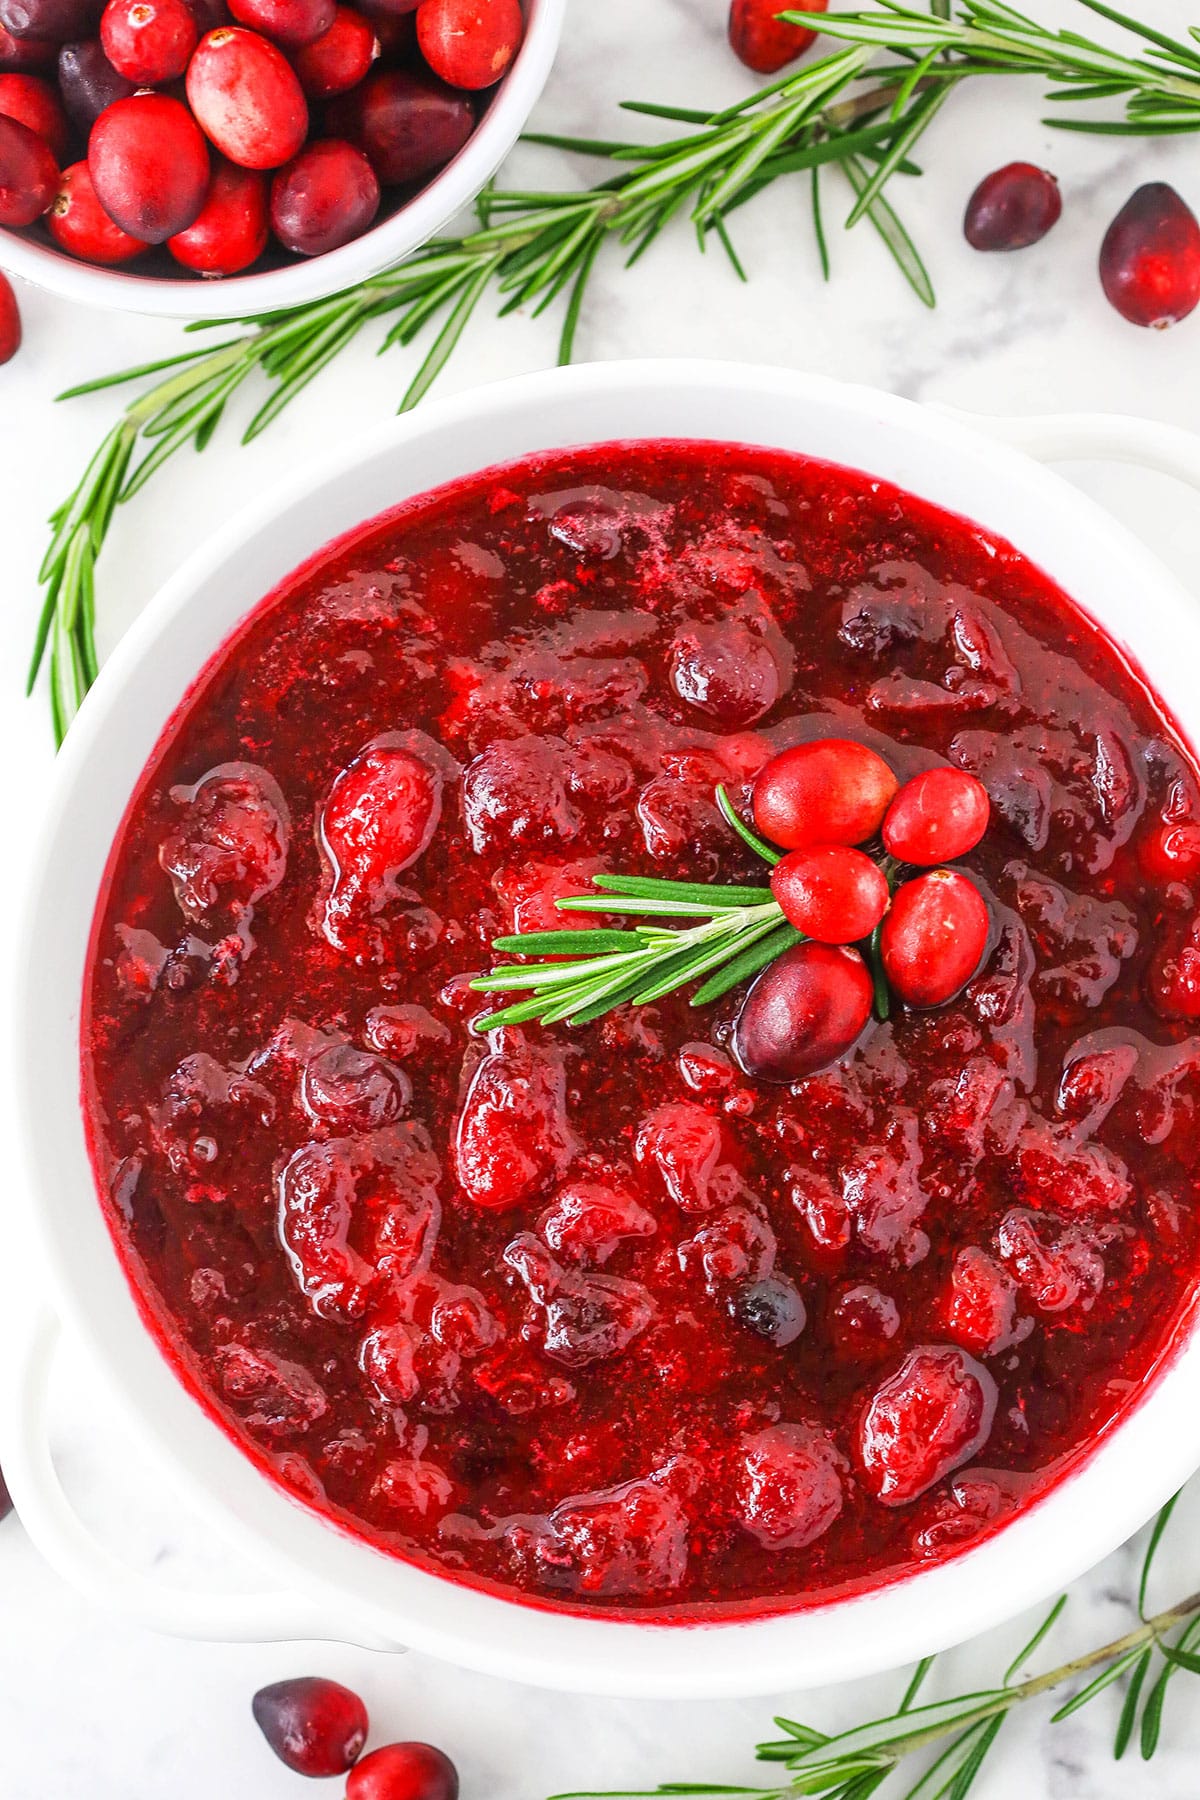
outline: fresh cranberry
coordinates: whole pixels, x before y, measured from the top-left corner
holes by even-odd
[[[470,138],[476,120],[470,100],[423,71],[381,70],[368,77],[356,90],[335,100],[327,116],[330,129],[356,143],[366,154],[383,185],[408,185],[427,178],[448,163]]]
[[[771,873],[771,889],[789,922],[810,938],[829,944],[849,944],[869,936],[886,912],[889,898],[888,881],[879,867],[860,850],[840,845],[821,845],[789,852]]]
[[[0,26],[17,39],[28,39],[59,44],[69,40],[88,35],[94,31],[104,0],[0,0]]]
[[[199,214],[207,192],[210,170],[207,148],[198,126],[182,102],[166,95],[138,93],[109,107],[93,125],[88,142],[88,164],[99,201],[115,222],[143,242],[159,243],[187,228]]]
[[[728,29],[729,41],[737,57],[754,72],[765,74],[775,73],[807,50],[818,34],[816,30],[781,21],[777,15],[782,11],[819,13],[827,10],[829,0],[755,0],[732,0]]]
[[[194,16],[183,0],[108,0],[100,25],[101,44],[110,62],[122,75],[139,85],[161,85],[183,74],[199,36]]]
[[[136,86],[113,67],[98,39],[63,45],[58,57],[58,79],[60,92],[69,117],[78,128],[86,132],[108,106],[133,94]]]
[[[272,1750],[293,1772],[310,1777],[326,1777],[341,1774],[352,1768],[361,1753],[368,1731],[368,1712],[359,1696],[336,1682],[317,1676],[280,1681],[257,1691],[252,1700],[252,1713]]]
[[[80,161],[63,170],[58,191],[47,215],[47,226],[51,236],[61,248],[85,260],[105,265],[116,265],[132,260],[148,247],[146,243],[125,231],[110,218],[98,200],[87,162]]]
[[[433,72],[452,86],[470,90],[488,89],[501,79],[514,60],[525,32],[520,0],[423,0],[416,13],[419,48]]]
[[[0,71],[11,72],[35,72],[48,70],[53,67],[58,49],[57,41],[14,36],[0,24]]]
[[[428,1744],[413,1742],[386,1746],[373,1752],[356,1765],[346,1783],[346,1800],[458,1800],[459,1786],[457,1770],[443,1752]]]
[[[299,48],[293,55],[293,64],[305,93],[311,98],[328,98],[356,87],[365,77],[380,54],[380,42],[373,25],[363,14],[349,7],[339,5],[330,29],[311,44]]]
[[[212,31],[201,40],[187,71],[187,98],[197,121],[212,143],[232,162],[251,169],[273,169],[291,160],[302,148],[308,131],[308,109],[298,79],[280,50],[259,34],[238,27]]]
[[[168,250],[181,265],[204,276],[230,276],[251,267],[265,249],[269,234],[267,179],[261,172],[240,168],[223,160],[215,165],[202,209],[191,225],[168,240]]]
[[[16,354],[21,344],[22,332],[20,313],[15,293],[7,277],[0,273],[0,366],[9,362]],[[0,1475],[0,1517],[5,1516],[7,1495]]]
[[[880,948],[887,980],[902,999],[915,1008],[928,1008],[943,1004],[958,993],[976,971],[984,953],[989,930],[989,907],[978,889],[966,876],[941,868],[903,884],[894,895],[881,931]]]
[[[989,822],[990,802],[986,788],[975,776],[955,768],[941,767],[927,770],[905,783],[891,804],[883,824],[883,842],[890,855],[902,861],[921,866],[929,866],[958,859],[974,848],[984,836]]]
[[[1058,182],[1050,172],[1028,163],[1014,162],[992,172],[980,182],[969,199],[964,220],[964,233],[969,244],[978,251],[1008,251],[1027,247],[1041,240],[1059,220],[1063,206]]]
[[[27,226],[48,210],[59,185],[59,170],[53,154],[45,140],[19,120],[0,114],[0,226]]]
[[[228,0],[229,10],[238,22],[264,34],[272,40],[292,46],[311,44],[325,34],[333,24],[337,0]]]
[[[990,1372],[959,1348],[924,1346],[912,1351],[898,1370],[877,1389],[859,1421],[856,1447],[861,1475],[869,1493],[881,1504],[894,1507],[908,1504],[949,1473],[971,1459],[988,1440],[997,1400],[996,1384]]]
[[[773,1082],[794,1082],[836,1061],[852,1046],[870,1018],[873,999],[872,979],[861,957],[853,950],[817,943],[802,943],[786,951],[759,976],[747,996],[736,1023],[733,1046],[741,1067],[751,1076]]]
[[[1099,266],[1104,294],[1123,318],[1136,325],[1162,329],[1188,316],[1200,302],[1200,223],[1178,193],[1166,183],[1154,182],[1139,187],[1111,223],[1101,246]]]
[[[381,190],[370,163],[361,150],[341,139],[325,139],[310,143],[273,180],[270,199],[271,225],[278,240],[295,253],[308,256],[323,254],[360,236],[370,225],[378,210]]]
[[[59,98],[51,84],[38,76],[16,73],[1,73],[0,78],[0,115],[14,118],[27,126],[46,142],[58,163],[65,158],[68,140],[68,123]]]
[[[853,740],[829,737],[789,748],[771,759],[758,775],[753,787],[753,811],[758,830],[773,842],[789,850],[823,844],[858,845],[876,834],[899,784],[892,770],[874,751]]]

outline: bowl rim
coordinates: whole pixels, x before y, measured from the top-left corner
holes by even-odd
[[[518,54],[463,149],[412,198],[358,238],[337,249],[274,269],[215,279],[186,274],[150,276],[137,273],[133,267],[109,267],[87,263],[34,236],[0,228],[0,267],[66,300],[141,316],[218,321],[279,311],[329,297],[387,269],[422,247],[475,199],[512,150],[541,95],[560,45],[567,0],[525,0],[527,28]]]
[[[17,1034],[16,1097],[27,1201],[60,1310],[104,1375],[143,1445],[187,1486],[202,1513],[279,1579],[328,1608],[335,1635],[379,1630],[466,1667],[567,1690],[651,1697],[762,1694],[865,1675],[949,1647],[1047,1598],[1132,1535],[1200,1463],[1200,1342],[1194,1309],[1180,1325],[1176,1344],[1124,1417],[1096,1443],[1080,1466],[1003,1529],[953,1559],[858,1596],[772,1617],[666,1625],[561,1613],[462,1586],[343,1534],[273,1485],[191,1398],[141,1321],[87,1173],[85,1214],[67,1146],[82,1128],[62,1129],[63,1105],[78,1112],[78,993],[55,1020],[54,987],[69,997],[69,966],[83,964],[70,938],[59,956],[18,966],[13,1019]],[[1149,641],[1149,621],[1163,620],[1151,681],[1189,738],[1200,724],[1200,699],[1187,706],[1184,672],[1200,654],[1200,618],[1194,601],[1136,538],[1061,477],[949,417],[864,387],[774,368],[680,361],[590,365],[521,377],[433,403],[319,459],[251,504],[183,564],[126,633],[75,721],[48,792],[15,943],[54,943],[66,920],[92,917],[96,837],[112,839],[106,816],[122,816],[132,783],[103,799],[124,765],[138,769],[206,655],[160,694],[169,647],[187,625],[223,641],[231,622],[207,617],[204,603],[260,552],[288,571],[308,555],[278,544],[286,529],[338,536],[313,520],[323,496],[350,508],[367,472],[407,461],[427,471],[457,460],[465,474],[538,449],[657,435],[768,444],[803,433],[842,430],[862,448],[852,465],[882,474],[894,447],[910,448],[947,486],[927,496],[940,504],[971,481],[1030,518],[1030,534],[1094,577],[1080,605],[1103,593],[1121,597],[1128,634],[1100,609],[1098,616],[1117,641]],[[1056,566],[984,508],[973,512],[1061,579]],[[478,452],[494,431],[535,439],[495,457]],[[660,418],[656,429],[591,429],[593,418]],[[68,1070],[55,1047],[73,1046]],[[411,487],[419,494],[448,476]]]

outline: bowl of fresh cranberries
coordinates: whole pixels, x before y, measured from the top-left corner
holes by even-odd
[[[514,143],[540,94],[557,49],[565,0],[291,0],[19,0],[0,0],[0,265],[72,299],[138,312],[202,318],[270,311],[333,293],[395,263],[433,236],[480,191]]]
[[[149,1446],[265,1577],[260,1595],[178,1594],[125,1571],[71,1516],[46,1452],[44,1332],[6,1385],[0,1462],[31,1536],[88,1592],[176,1631],[406,1643],[488,1672],[582,1690],[648,1695],[770,1692],[911,1662],[1036,1603],[1126,1539],[1200,1462],[1198,1107],[1200,1103],[1200,628],[1194,603],[1144,548],[1069,484],[981,430],[891,397],[783,371],[675,362],[562,370],[439,402],[335,453],[217,532],[130,628],[70,729],[31,866],[15,1012],[23,1181],[60,1313]],[[1049,423],[1032,442],[1067,456],[1113,447],[1198,475],[1195,441],[1119,423]]]

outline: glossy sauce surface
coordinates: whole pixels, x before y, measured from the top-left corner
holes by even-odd
[[[671,1617],[803,1605],[953,1554],[1046,1490],[1130,1405],[1170,1346],[1195,1288],[1200,986],[1200,811],[1194,766],[1136,672],[1056,587],[1008,545],[881,482],[814,461],[731,446],[635,443],[539,458],[416,501],[327,552],[265,603],[216,657],[166,733],[126,817],[98,910],[84,1011],[84,1089],[99,1189],[146,1316],[186,1381],[264,1469],[307,1503],[404,1557],[535,1600]],[[470,1032],[490,1003],[467,988],[497,934],[562,922],[552,903],[602,869],[734,882],[761,874],[711,804],[718,779],[738,797],[775,749],[830,734],[861,738],[905,777],[947,760],[982,777],[993,824],[966,864],[989,898],[994,928],[983,969],[949,1006],[872,1024],[843,1063],[786,1089],[748,1081],[731,1056],[740,991],[699,1012],[682,995],[584,1027]]]

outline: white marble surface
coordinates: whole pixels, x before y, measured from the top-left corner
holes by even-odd
[[[921,149],[928,175],[902,192],[903,211],[926,252],[941,300],[934,314],[916,304],[865,228],[847,239],[833,231],[834,286],[820,284],[802,187],[785,185],[738,218],[739,246],[753,279],[743,290],[716,253],[701,262],[682,228],[629,275],[604,265],[583,318],[578,347],[584,357],[703,354],[772,360],[878,384],[910,397],[997,412],[1106,407],[1194,426],[1200,390],[1200,317],[1164,336],[1129,329],[1104,304],[1094,271],[1103,226],[1141,179],[1171,178],[1200,210],[1196,141],[1137,142],[1056,137],[1040,126],[1037,89],[1008,83],[953,100]],[[831,1730],[896,1697],[895,1676],[796,1700],[654,1705],[545,1696],[414,1657],[396,1659],[324,1646],[229,1648],[156,1639],[92,1610],[44,1568],[14,1519],[0,1526],[0,1794],[7,1800],[280,1800],[305,1791],[265,1750],[249,1718],[248,1699],[258,1684],[295,1672],[326,1672],[363,1690],[376,1721],[376,1741],[408,1734],[440,1741],[462,1766],[464,1800],[535,1800],[559,1788],[631,1786],[672,1779],[759,1781],[750,1748],[783,1705]],[[25,288],[26,347],[0,375],[0,722],[8,871],[0,906],[9,906],[24,822],[34,817],[52,758],[45,705],[19,699],[45,518],[113,413],[105,396],[53,409],[50,396],[71,382],[175,348],[177,327],[79,311]],[[117,525],[103,563],[103,639],[109,644],[177,561],[258,483],[275,480],[330,439],[377,422],[406,384],[402,354],[377,362],[364,339],[250,450],[235,449],[232,419],[202,461],[179,458]],[[731,99],[747,85],[722,43],[724,0],[575,0],[562,56],[537,120],[546,127],[611,135],[617,99],[642,95],[687,104]],[[139,1565],[176,1580],[225,1580],[229,1558],[150,1472],[123,1455],[118,1431],[79,1358],[67,1353],[60,1373],[53,1433],[62,1472],[84,1515]],[[1053,1729],[1043,1708],[1009,1725],[979,1800],[1194,1800],[1200,1789],[1200,1727],[1187,1677],[1178,1681],[1158,1760],[1111,1763],[1112,1699]],[[1063,179],[1066,217],[1046,245],[1012,258],[976,257],[958,232],[964,199],[979,175],[1014,156],[1048,162]],[[1194,498],[1164,480],[1092,466],[1071,473],[1156,545],[1198,592]],[[518,318],[497,325],[481,315],[443,383],[450,388],[545,364],[553,354],[553,324]],[[1057,1639],[1065,1654],[1126,1630],[1136,1559],[1127,1548],[1078,1585]],[[935,1693],[994,1676],[1021,1638],[1018,1625],[946,1658]],[[1195,1586],[1199,1493],[1176,1527],[1154,1583],[1163,1604]],[[4,1228],[0,1334],[18,1332],[33,1279],[13,1224]],[[1195,12],[1184,0],[1143,0],[1142,15],[1167,27]],[[526,149],[520,161],[543,182],[567,176],[565,158]],[[1029,0],[1039,15],[1088,24],[1072,0]]]

